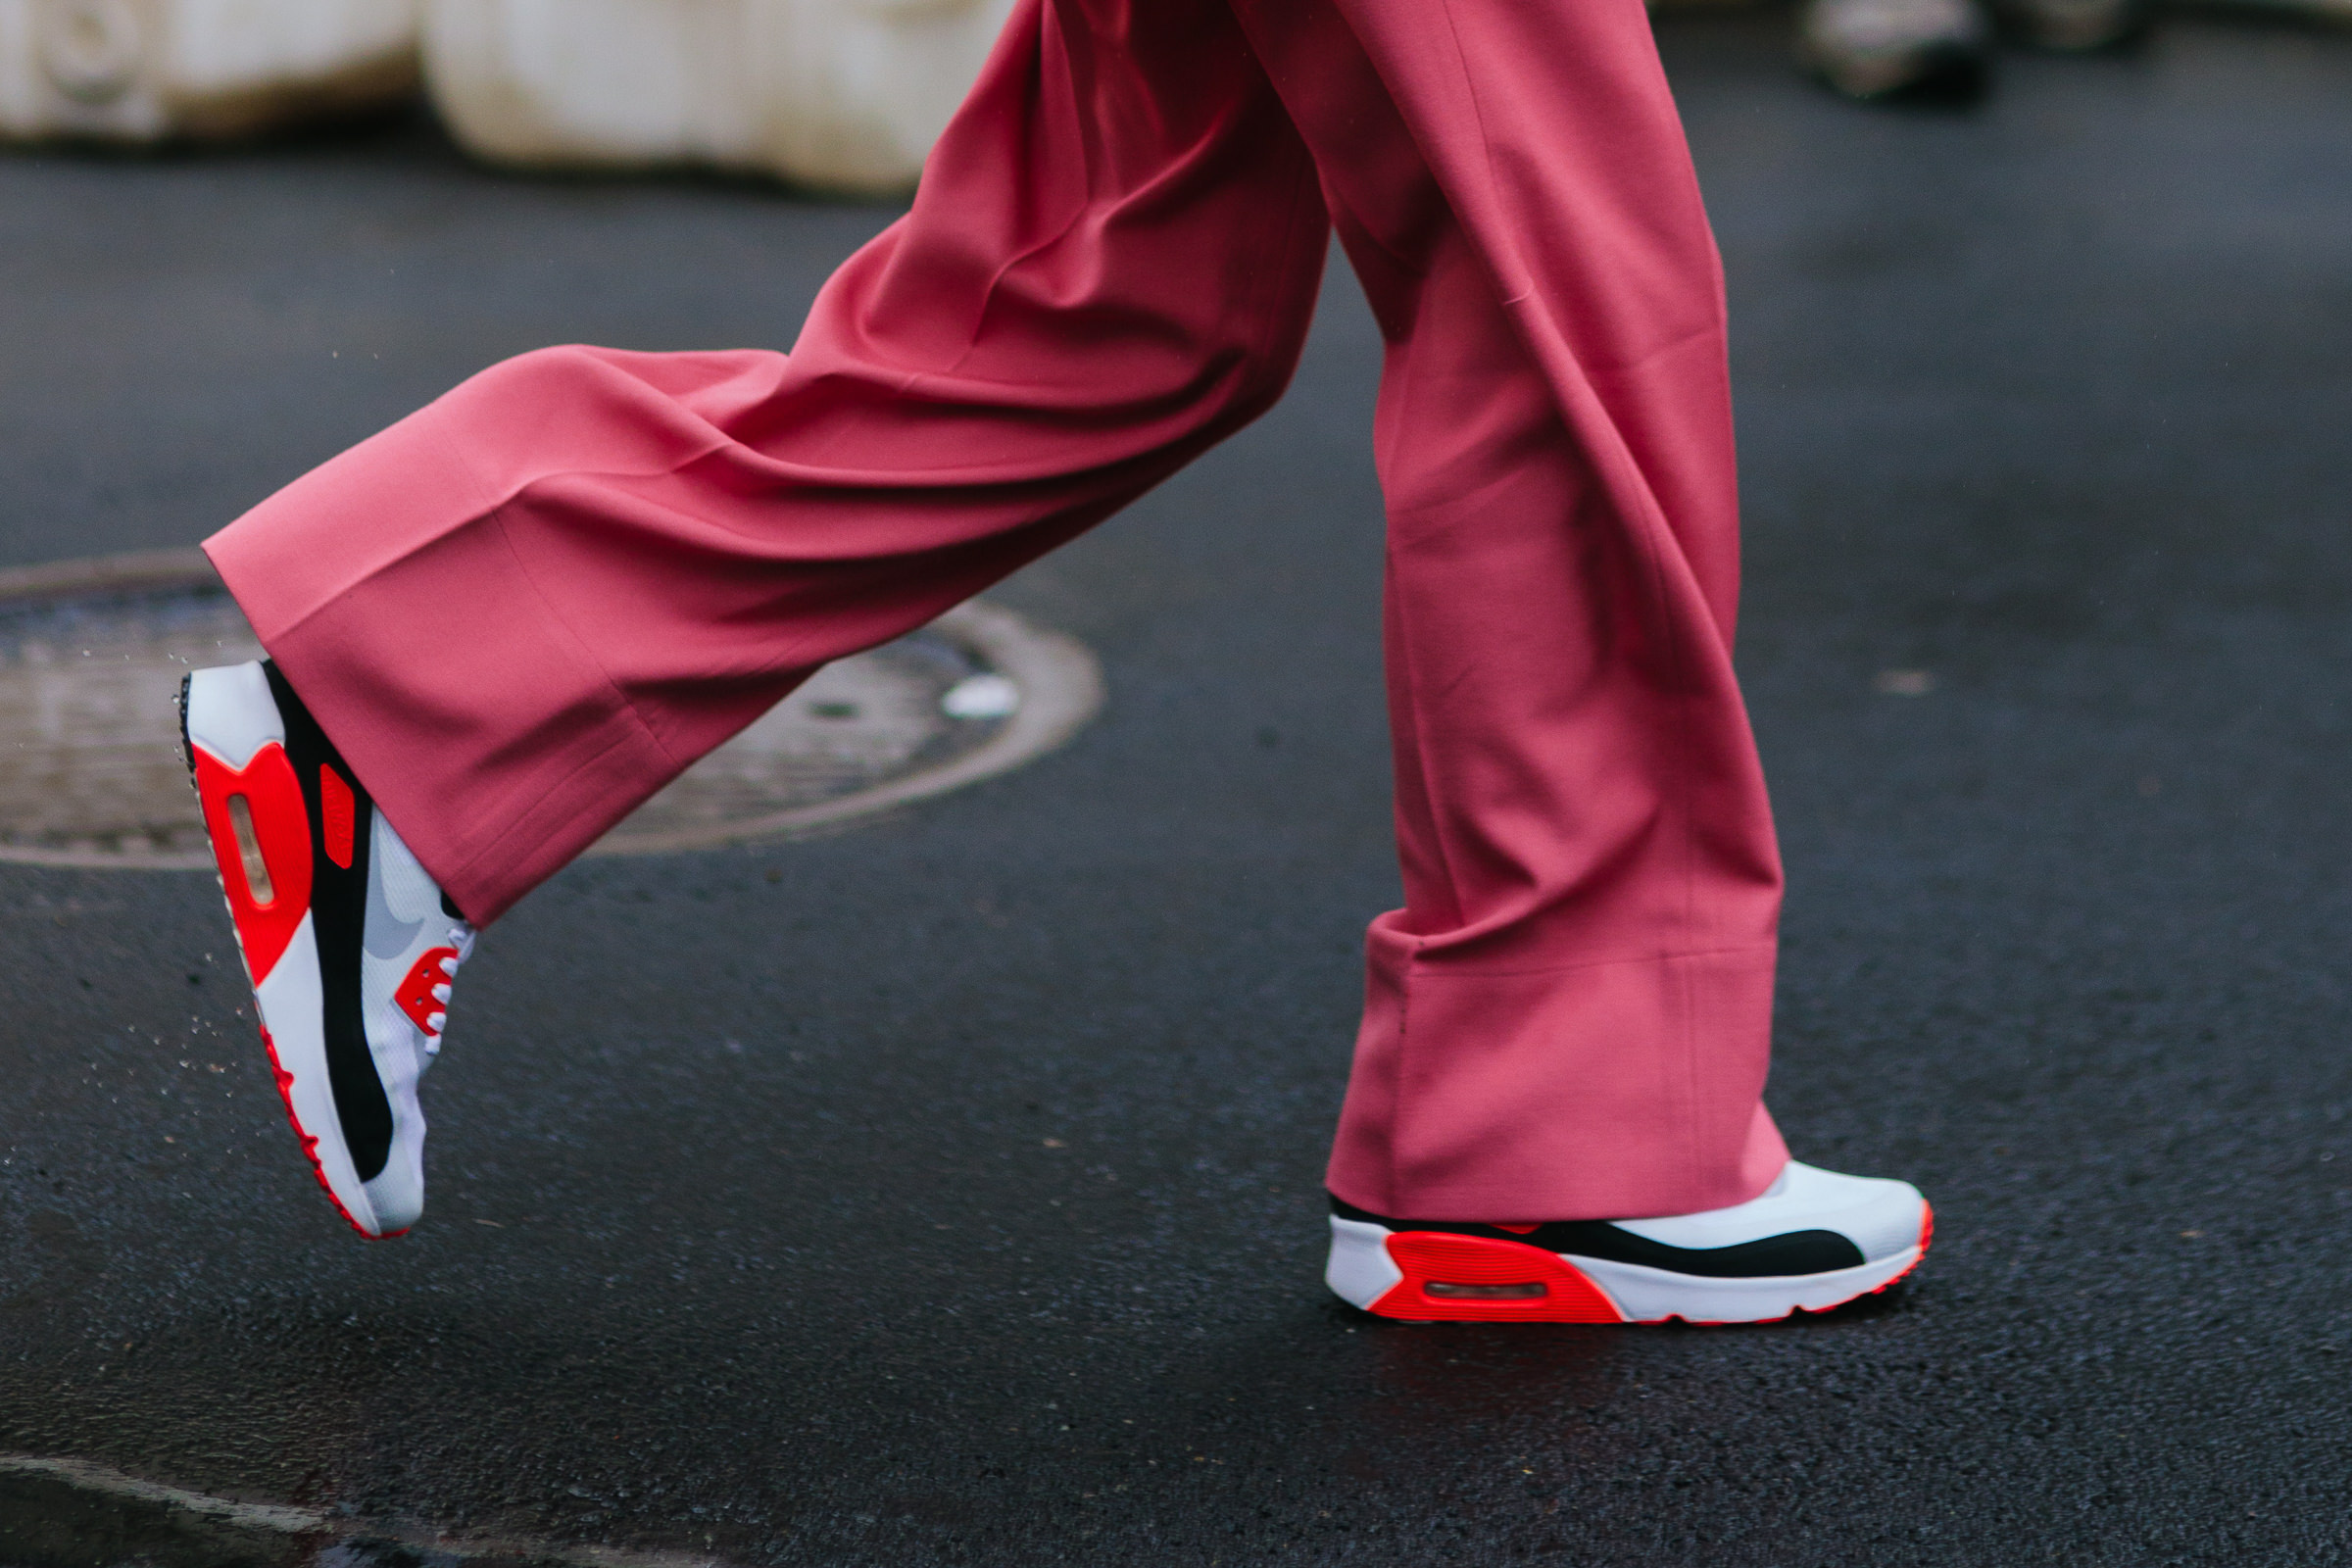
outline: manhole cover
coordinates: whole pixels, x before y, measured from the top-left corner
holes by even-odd
[[[172,697],[186,668],[261,657],[258,642],[199,553],[164,552],[0,572],[0,860],[95,867],[205,869],[211,862],[178,751]],[[1063,742],[1101,706],[1100,669],[1081,644],[977,601],[896,642],[829,665],[747,730],[698,763],[601,841],[590,854],[654,853],[808,830],[951,789],[1009,769]]]

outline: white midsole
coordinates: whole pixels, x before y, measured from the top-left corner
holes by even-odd
[[[1720,1278],[1690,1275],[1629,1263],[1559,1254],[1608,1296],[1629,1321],[1654,1322],[1676,1317],[1691,1322],[1757,1322],[1785,1317],[1794,1310],[1823,1310],[1885,1287],[1916,1265],[1925,1250],[1917,1244],[1894,1255],[1840,1270],[1799,1276]]]
[[[1749,1278],[1712,1278],[1568,1254],[1556,1254],[1592,1281],[1630,1322],[1655,1322],[1678,1317],[1690,1322],[1757,1322],[1785,1317],[1794,1310],[1822,1310],[1882,1288],[1915,1267],[1925,1250],[1917,1243],[1899,1253],[1849,1268],[1809,1275]],[[1334,1216],[1325,1283],[1342,1298],[1360,1308],[1369,1308],[1403,1280],[1403,1273],[1387,1249],[1391,1232],[1381,1225]]]
[[[268,1030],[280,1069],[292,1077],[284,1092],[301,1132],[314,1142],[313,1154],[327,1185],[356,1226],[372,1236],[380,1232],[377,1217],[343,1138],[324,1052],[322,996],[318,949],[311,914],[307,911],[282,956],[255,991],[264,1027]]]

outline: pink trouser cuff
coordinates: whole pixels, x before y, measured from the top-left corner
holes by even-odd
[[[498,514],[440,426],[440,406],[424,410],[307,475],[207,541],[205,549],[264,644],[413,852],[469,919],[485,924],[588,846],[682,765],[666,753],[575,637],[548,609],[507,538]],[[396,625],[382,613],[387,603],[402,611]]]
[[[1414,939],[1376,925],[1370,939],[1366,1011],[1327,1184],[1345,1201],[1395,1218],[1512,1223],[1642,1217],[1726,1207],[1757,1196],[1777,1175],[1789,1154],[1761,1101],[1775,964],[1773,946],[1601,961],[1513,974],[1428,964],[1414,957]]]

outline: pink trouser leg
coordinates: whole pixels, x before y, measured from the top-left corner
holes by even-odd
[[[1768,1060],[1781,874],[1767,798],[1730,659],[1738,581],[1738,514],[1720,271],[1687,151],[1640,0],[1235,0],[1320,168],[1330,209],[1389,342],[1375,435],[1390,518],[1386,622],[1398,837],[1407,903],[1369,931],[1367,1005],[1328,1183],[1351,1203],[1396,1217],[1527,1221],[1684,1212],[1743,1201],[1773,1180],[1788,1154],[1760,1101]]]
[[[499,366],[256,509],[207,547],[273,654],[426,865],[469,913],[488,920],[821,663],[909,629],[1098,520],[1263,410],[1287,381],[1311,313],[1329,208],[1390,339],[1376,437],[1392,518],[1387,628],[1407,906],[1374,922],[1367,1011],[1330,1180],[1341,1197],[1397,1217],[1557,1219],[1683,1211],[1741,1200],[1769,1181],[1785,1154],[1762,1107],[1779,876],[1768,810],[1729,662],[1738,529],[1718,276],[1698,199],[1639,0],[1028,0],[931,163],[915,209],[829,282],[791,356],[552,350]]]
[[[1117,509],[1268,407],[1287,383],[1311,317],[1329,231],[1310,160],[1219,0],[1026,0],[932,160],[912,212],[854,257],[824,287],[792,353],[644,354],[558,347],[504,363],[283,490],[207,543],[262,639],[416,855],[470,917],[491,921],[677,773],[772,706],[818,665],[916,627]]]

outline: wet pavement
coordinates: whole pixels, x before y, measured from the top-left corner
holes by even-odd
[[[0,1451],[83,1460],[186,1491],[402,1531],[700,1552],[746,1564],[1550,1561],[1574,1564],[2338,1563],[2352,1553],[2352,37],[2184,21],[2125,60],[2017,60],[1980,111],[1864,112],[1807,88],[1784,68],[1785,19],[1699,17],[1663,30],[1729,264],[1751,541],[1741,660],[1781,810],[1792,882],[1773,1105],[1804,1158],[1918,1180],[1938,1205],[1938,1245],[1913,1285],[1842,1314],[1755,1330],[1404,1327],[1362,1318],[1322,1296],[1319,1169],[1346,1067],[1361,922],[1393,898],[1376,642],[1380,520],[1366,439],[1378,342],[1351,285],[1335,278],[1297,390],[1267,420],[1002,596],[1102,656],[1111,698],[1092,729],[1029,768],[825,840],[575,866],[490,933],[430,1085],[432,1207],[405,1242],[357,1243],[302,1170],[249,1030],[207,878],[0,867],[8,1017],[0,1065]],[[467,171],[421,130],[175,163],[0,159],[0,564],[188,543],[275,484],[495,356],[568,337],[652,348],[784,342],[828,265],[889,216],[715,184],[518,183]],[[28,1533],[55,1491],[0,1481],[0,1559],[107,1561],[133,1548]]]

